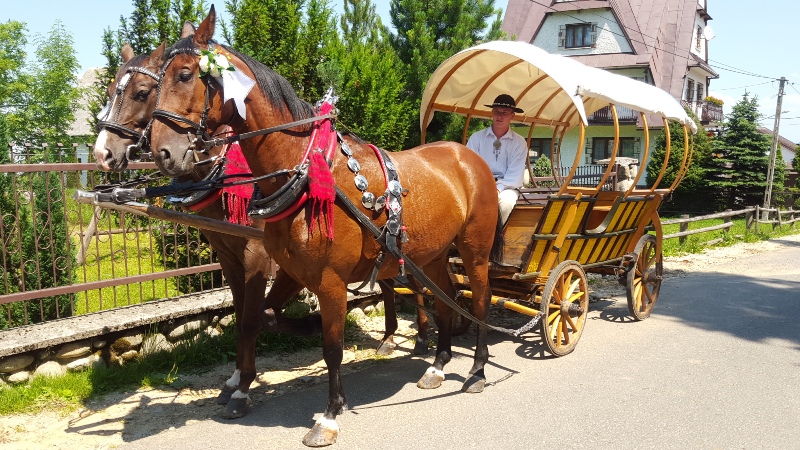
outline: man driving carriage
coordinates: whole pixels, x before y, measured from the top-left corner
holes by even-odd
[[[516,189],[523,187],[524,171],[526,166],[527,148],[524,138],[510,129],[510,125],[516,114],[525,112],[516,106],[515,100],[509,94],[501,94],[496,97],[492,105],[484,105],[492,109],[492,126],[476,132],[469,139],[466,145],[481,156],[487,163],[494,174],[498,196],[501,224],[505,223],[514,207],[518,197]]]

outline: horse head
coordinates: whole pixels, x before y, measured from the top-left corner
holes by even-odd
[[[160,54],[152,54],[151,58],[159,57],[157,61],[161,68],[162,80],[158,88],[151,132],[151,139],[154,161],[164,175],[176,177],[193,172],[196,163],[200,161],[209,150],[203,146],[203,142],[211,137],[207,130],[217,128],[229,122],[231,114],[230,108],[218,107],[223,102],[221,85],[210,73],[201,76],[200,69],[201,50],[208,50],[215,23],[215,13],[213,5],[208,17],[200,24],[192,35],[183,38]],[[225,54],[213,53],[219,58],[225,58]]]
[[[121,171],[125,169],[130,159],[137,158],[146,142],[146,129],[155,105],[155,94],[158,83],[158,66],[151,64],[152,58],[145,55],[134,56],[132,48],[126,43],[122,50],[123,64],[107,88],[108,102],[97,118],[99,131],[94,148],[94,154],[98,167],[104,171]],[[162,44],[154,53],[163,52],[166,44]]]
[[[164,52],[161,62],[161,78],[150,135],[154,161],[165,175],[176,176],[190,172],[202,154],[208,150],[212,136],[208,132],[228,124],[238,133],[247,130],[261,129],[310,117],[313,113],[311,105],[301,100],[287,80],[253,59],[234,50],[216,43],[213,39],[216,15],[212,5],[208,15],[197,28],[194,35],[180,40]],[[258,148],[276,148],[273,144],[283,140],[274,136],[282,133],[240,142],[244,151],[253,153]],[[283,135],[298,139],[291,144],[296,145],[307,136],[310,125],[285,131]],[[277,151],[264,158],[275,162]],[[292,166],[298,163],[293,160]]]

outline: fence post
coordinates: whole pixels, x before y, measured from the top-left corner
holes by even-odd
[[[724,229],[724,233],[728,234],[731,230],[733,223],[731,216],[726,216],[724,219],[724,223],[729,225]],[[726,209],[725,213],[726,212],[732,212],[732,209]]]
[[[758,234],[759,232],[759,216],[760,218],[759,209],[760,209],[759,205],[755,205],[755,216],[754,220],[755,226],[755,233]]]
[[[781,213],[781,212],[778,206],[775,207],[777,222],[776,224],[773,224],[773,229],[781,227],[782,226]]]
[[[689,222],[682,222],[679,227],[679,231],[682,232],[688,231],[689,226]],[[685,235],[679,237],[679,242],[680,244],[684,244],[687,238]],[[687,214],[683,214],[682,216],[681,214],[681,219],[688,219],[690,216]]]
[[[752,226],[753,228],[754,215],[753,211],[749,211],[745,213],[745,220],[746,230],[747,232],[751,232]]]

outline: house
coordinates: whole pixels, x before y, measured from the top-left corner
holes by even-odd
[[[794,157],[795,159],[797,145],[790,140],[784,137],[779,135],[778,137],[778,141],[783,160],[788,168],[793,168],[792,164]],[[758,132],[770,136],[770,140],[773,135],[773,131],[767,128],[763,127],[758,127]],[[798,170],[795,167],[794,170]]]
[[[710,81],[719,76],[708,64],[708,41],[713,38],[706,0],[509,0],[502,27],[507,34],[517,40],[531,43],[549,52],[568,56],[588,65],[637,79],[665,90],[695,113],[704,125],[712,125],[723,120],[721,104],[714,99],[707,99]],[[559,143],[563,161],[570,165],[577,151],[585,152],[584,164],[592,164],[608,157],[613,143],[613,127],[612,117],[608,107],[589,116],[589,126],[585,142],[579,143],[573,133],[568,133]],[[617,108],[621,127],[620,156],[638,158],[643,154],[643,126],[638,114],[625,108]],[[553,138],[541,132],[535,132],[531,144],[532,154],[547,154]],[[664,125],[658,121],[648,120],[652,143],[656,131]]]

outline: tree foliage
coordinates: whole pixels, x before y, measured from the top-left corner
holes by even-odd
[[[718,192],[727,208],[739,208],[761,204],[766,186],[766,177],[769,160],[770,138],[758,131],[758,121],[760,117],[757,98],[746,94],[733,108],[732,112],[723,126],[724,132],[712,141],[711,157],[708,165],[709,185]]]
[[[414,104],[415,111],[419,110],[422,95],[427,81],[435,69],[446,59],[459,51],[486,40],[501,39],[504,35],[500,28],[502,11],[494,8],[494,0],[391,0],[390,11],[392,23],[397,32],[391,36],[391,43],[403,63],[406,82],[406,95]],[[447,127],[450,117],[436,116],[433,123],[428,127],[428,133],[433,139],[442,138]],[[420,130],[415,125],[409,134],[407,146],[419,145]],[[494,16],[491,26],[487,22]]]
[[[328,59],[317,67],[318,73],[323,82],[334,87],[339,99],[337,105],[340,123],[363,139],[390,150],[401,150],[415,117],[413,103],[406,97],[403,65],[389,44],[387,31],[375,11],[375,5],[369,0],[344,0],[345,14],[340,18],[341,38],[331,42],[327,49]]]
[[[335,26],[332,20],[332,11],[325,0],[309,0],[307,4],[305,0],[228,0],[225,5],[231,17],[231,26],[222,24],[224,38],[232,47],[266,65],[286,78],[298,92],[301,98],[313,102],[319,99],[324,90],[316,68],[325,58],[328,45],[335,39]]]
[[[692,152],[686,158],[689,165],[686,173],[675,189],[672,195],[662,209],[672,212],[683,212],[714,211],[721,208],[714,197],[708,195],[708,187],[706,169],[711,147],[710,139],[699,120],[692,111],[687,109],[687,113],[695,122],[698,132],[692,135],[689,129],[685,137],[683,127],[676,121],[670,121],[669,129],[670,147],[670,153],[668,162],[662,178],[659,182],[659,188],[668,188],[673,184],[680,168],[684,162],[687,135]],[[663,131],[656,137],[653,150],[648,159],[646,180],[648,186],[652,186],[661,172],[664,163],[666,152],[667,134]]]

